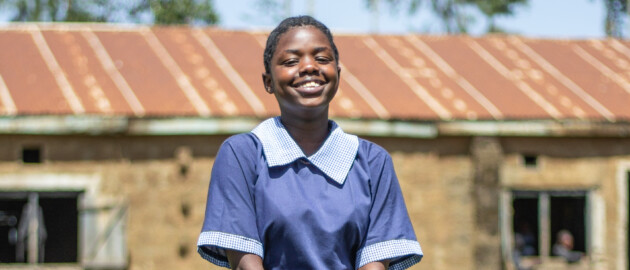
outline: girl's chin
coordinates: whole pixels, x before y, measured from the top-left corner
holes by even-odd
[[[320,98],[315,98],[308,100],[304,100],[301,102],[300,103],[301,106],[307,108],[317,108],[325,106],[326,106],[330,103],[325,101]]]
[[[287,111],[292,111],[299,114],[299,113],[304,112],[308,113],[313,112],[320,112],[329,108],[328,104],[319,102],[312,102],[308,103],[303,103],[295,104]]]
[[[321,85],[321,86],[309,88],[294,88],[294,89],[300,96],[305,97],[317,97],[323,95],[326,85]]]

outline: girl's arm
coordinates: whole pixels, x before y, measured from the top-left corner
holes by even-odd
[[[258,256],[253,254],[240,252],[233,250],[226,250],[227,257],[231,267],[231,269],[240,270],[264,270],[262,263],[262,259]],[[384,270],[388,268],[389,261],[379,261],[375,262],[369,263],[358,269],[360,270]]]
[[[233,250],[226,250],[226,253],[231,269],[240,270],[264,270],[262,260],[262,258],[255,254],[245,253]]]

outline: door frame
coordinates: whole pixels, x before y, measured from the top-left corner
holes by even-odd
[[[617,202],[618,218],[616,229],[616,235],[622,235],[625,237],[617,237],[617,259],[615,263],[617,269],[628,269],[628,243],[629,239],[628,228],[628,209],[630,206],[630,202],[628,196],[628,187],[630,180],[628,176],[630,172],[630,160],[625,160],[623,161],[619,161],[617,168],[616,178],[617,194],[618,198]]]

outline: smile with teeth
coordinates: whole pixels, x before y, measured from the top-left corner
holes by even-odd
[[[305,83],[297,85],[298,88],[315,88],[320,86],[323,84],[320,82],[314,81],[310,81]]]
[[[320,86],[320,84],[316,82],[312,81],[310,82],[308,82],[302,85],[302,87],[308,88]]]

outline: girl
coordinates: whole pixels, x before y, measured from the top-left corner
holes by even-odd
[[[423,255],[409,219],[390,156],[384,149],[373,143],[343,132],[336,123],[328,119],[329,104],[337,91],[340,77],[339,56],[330,31],[326,26],[309,16],[286,18],[269,35],[264,54],[265,72],[262,77],[266,91],[276,97],[282,115],[264,121],[250,133],[235,135],[224,142],[217,155],[212,172],[205,219],[198,243],[198,250],[202,257],[217,265],[237,269],[388,269],[404,269],[420,261]]]

